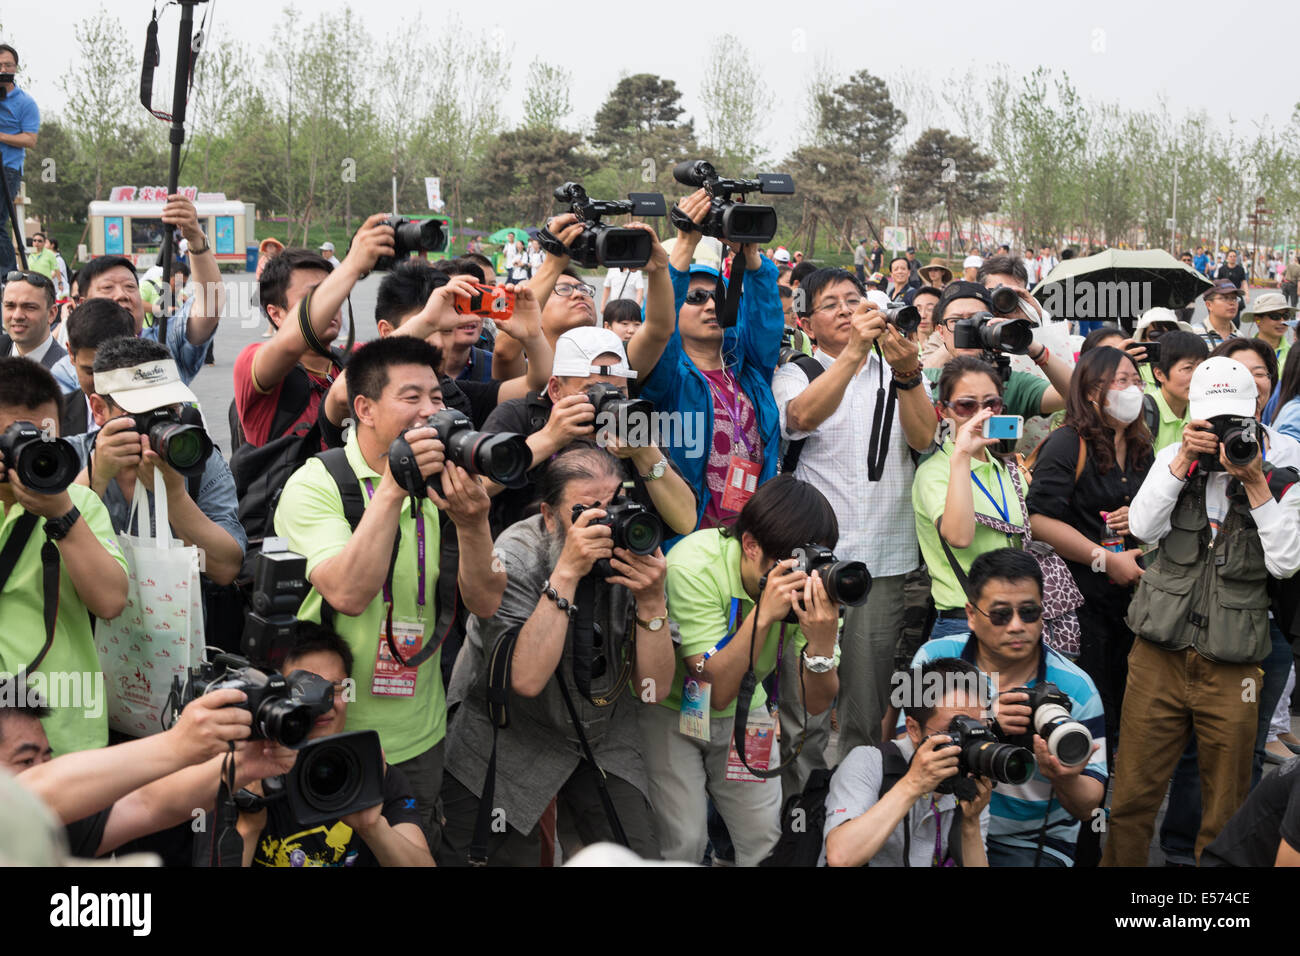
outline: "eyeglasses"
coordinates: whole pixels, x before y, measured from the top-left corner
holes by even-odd
[[[595,289],[591,285],[581,284],[564,284],[555,286],[554,292],[562,298],[567,298],[576,292],[588,298],[594,298],[595,294]]]
[[[988,612],[983,611],[978,605],[972,604],[976,611],[987,618],[994,627],[1003,627],[1009,624],[1012,618],[1013,614],[1017,614],[1022,622],[1026,624],[1031,624],[1040,620],[1044,608],[1038,604],[1026,604],[1014,609],[1008,606],[996,607]]]
[[[996,414],[1000,413],[1004,406],[1002,397],[991,397],[982,401],[969,398],[944,403],[961,417],[969,417],[975,414],[982,408],[991,410]]]
[[[714,300],[716,306],[716,291],[702,288],[697,288],[689,291],[684,299],[685,303],[694,306],[700,306],[710,300]]]
[[[834,314],[843,309],[851,313],[856,311],[861,304],[861,298],[849,298],[842,301],[837,300],[833,300],[825,302],[812,311],[815,314],[824,314],[822,315]]]
[[[53,284],[51,280],[43,274],[36,272],[26,272],[19,270],[15,270],[6,274],[5,279],[5,283],[20,281],[24,281],[43,288],[48,287],[52,288]]]

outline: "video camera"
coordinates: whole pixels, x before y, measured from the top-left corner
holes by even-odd
[[[75,449],[68,441],[45,433],[30,421],[15,421],[0,436],[0,452],[5,460],[0,471],[0,481],[7,481],[6,472],[10,469],[14,469],[22,483],[33,492],[48,495],[61,493],[74,482],[81,469],[80,459]]]
[[[473,475],[484,475],[504,486],[517,487],[531,466],[532,454],[524,435],[512,433],[487,433],[474,430],[468,417],[456,410],[443,410],[432,415],[418,427],[432,427],[444,446],[446,461],[453,462]],[[441,474],[430,475],[426,482],[422,476],[409,443],[403,435],[393,442],[389,450],[389,467],[396,481],[412,496],[421,496],[426,485],[442,494]]]
[[[272,740],[284,746],[297,749],[306,739],[316,718],[325,714],[333,705],[333,684],[317,675],[300,671],[288,678],[277,672],[254,667],[247,658],[231,654],[218,654],[213,661],[188,670],[188,679],[183,684],[180,676],[174,676],[169,704],[175,706],[170,715],[169,726],[186,706],[203,694],[229,688],[243,691],[248,697],[243,703],[228,705],[249,711],[252,716],[251,740]]]
[[[611,528],[614,547],[622,548],[638,555],[651,555],[661,546],[664,536],[663,525],[658,515],[638,503],[626,500],[619,500],[603,508],[605,516],[590,523],[594,526],[603,525]],[[599,559],[593,566],[593,574],[605,578],[617,575],[607,559]],[[577,502],[573,507],[571,520],[575,520],[590,507]]]
[[[1248,465],[1260,455],[1260,449],[1257,419],[1247,416],[1221,415],[1208,419],[1212,431],[1221,443],[1225,458],[1231,463],[1238,466]],[[1220,472],[1225,470],[1217,454],[1201,453],[1198,457],[1198,466],[1208,472]]]
[[[196,407],[185,405],[179,414],[168,407],[132,415],[135,430],[141,435],[148,437],[151,449],[159,454],[170,467],[185,476],[197,476],[203,472],[206,462],[213,449],[213,443],[201,424],[202,419]]]
[[[288,817],[301,827],[313,827],[334,822],[347,815],[382,803],[385,766],[378,733],[372,729],[332,735],[308,742],[299,749],[295,764],[289,774],[263,780],[261,796],[246,789],[235,795],[235,803],[242,812],[259,812],[272,803],[288,800]]]
[[[549,254],[568,257],[583,268],[608,267],[639,269],[648,264],[653,248],[653,236],[644,230],[613,226],[601,222],[602,216],[628,214],[638,217],[666,215],[665,200],[660,193],[630,193],[627,201],[600,201],[590,199],[581,184],[567,182],[554,190],[555,201],[567,204],[584,228],[572,246],[567,247],[548,229],[542,229],[537,236],[539,244]]]
[[[1017,785],[1024,784],[1032,777],[1037,765],[1032,751],[1018,745],[999,742],[992,730],[980,720],[964,715],[956,715],[944,732],[960,750],[958,757],[958,775],[941,782],[935,789],[940,793],[954,793],[959,799],[970,800],[975,796],[975,785],[972,776],[981,776],[996,782]]]
[[[374,271],[388,271],[398,262],[405,260],[413,253],[423,254],[431,252],[443,252],[448,246],[448,235],[444,223],[440,220],[434,219],[415,221],[405,217],[388,217],[383,224],[393,228],[395,235],[393,256],[381,256],[376,262]]]
[[[859,606],[866,603],[872,583],[871,575],[863,561],[840,561],[830,549],[814,543],[809,543],[795,549],[791,556],[796,559],[795,569],[810,575],[815,571],[819,573],[830,600],[838,604],[850,606]],[[799,623],[793,608],[784,620],[790,624]],[[760,590],[766,586],[767,575],[760,580]]]
[[[603,415],[610,415],[615,423],[614,433],[621,444],[630,447],[642,447],[643,443],[630,441],[628,425],[638,418],[644,423],[645,435],[649,436],[650,417],[653,413],[654,407],[650,401],[643,399],[633,399],[625,396],[618,386],[607,383],[597,383],[586,388],[586,396],[595,408],[595,419],[598,423]]]
[[[252,661],[278,668],[297,639],[299,622],[296,614],[311,588],[306,573],[306,558],[287,549],[280,538],[266,538],[253,562],[252,607],[246,616],[241,646],[242,653]]]
[[[704,235],[730,242],[764,244],[773,240],[777,227],[777,215],[774,207],[747,204],[743,201],[745,193],[758,192],[765,194],[792,195],[795,191],[792,177],[787,174],[761,174],[754,180],[721,178],[711,163],[704,160],[688,160],[677,164],[672,172],[676,181],[684,185],[705,189],[712,199],[710,209],[704,220],[697,225],[675,205],[670,214],[671,223],[683,232],[698,231]],[[731,198],[735,194],[742,194],[740,203]]]
[[[1035,733],[1044,740],[1050,753],[1064,766],[1076,766],[1087,762],[1092,753],[1093,738],[1089,730],[1080,722],[1071,717],[1072,701],[1054,683],[1043,681],[1032,687],[1019,687],[1014,690],[1028,694],[1028,705],[1031,710],[1031,732],[1009,740],[1032,750],[1032,737]]]

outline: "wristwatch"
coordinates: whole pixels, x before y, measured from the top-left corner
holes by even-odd
[[[666,456],[661,456],[658,462],[653,465],[648,473],[640,476],[645,481],[653,481],[662,478],[666,472],[668,465]]]
[[[819,656],[809,657],[805,650],[802,655],[803,664],[808,672],[817,674],[828,673],[835,665],[834,657],[823,657]]]
[[[641,620],[638,615],[636,619],[638,625],[653,633],[660,631],[664,628],[668,620],[667,615],[661,615],[652,618],[648,621]]]
[[[200,255],[208,253],[210,250],[210,245],[206,243],[200,248],[191,245],[188,252],[192,255]]]
[[[81,514],[74,505],[69,512],[56,519],[49,519],[44,524],[44,530],[46,535],[50,540],[57,541],[64,539],[79,519]]]

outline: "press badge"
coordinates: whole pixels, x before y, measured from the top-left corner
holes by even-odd
[[[766,771],[771,765],[771,757],[777,736],[775,717],[764,706],[750,712],[745,735],[745,759],[751,769]],[[765,779],[751,774],[742,762],[736,748],[733,734],[729,747],[725,776],[727,780],[745,782],[761,782]]]
[[[750,460],[732,456],[726,478],[726,483],[720,505],[723,510],[739,512],[756,491],[760,473],[760,466]]]
[[[374,696],[415,697],[418,667],[404,666],[392,656],[387,639],[387,624],[381,624],[377,653],[372,679],[371,692]],[[392,626],[392,638],[402,658],[408,660],[418,653],[423,642],[424,628],[421,622],[393,621]]]
[[[711,683],[701,678],[693,677],[688,674],[683,683],[679,728],[683,735],[706,741],[710,740],[710,730],[709,723],[710,713]]]

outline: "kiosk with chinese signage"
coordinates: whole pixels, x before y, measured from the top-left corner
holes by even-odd
[[[127,187],[113,187],[108,201],[93,201],[89,205],[91,256],[120,255],[130,258],[140,270],[154,265],[160,253],[165,226],[160,217],[167,198],[163,187]],[[223,193],[201,193],[193,186],[179,190],[194,202],[200,226],[219,262],[241,263],[245,262],[245,248],[254,238],[255,205],[227,199]]]

